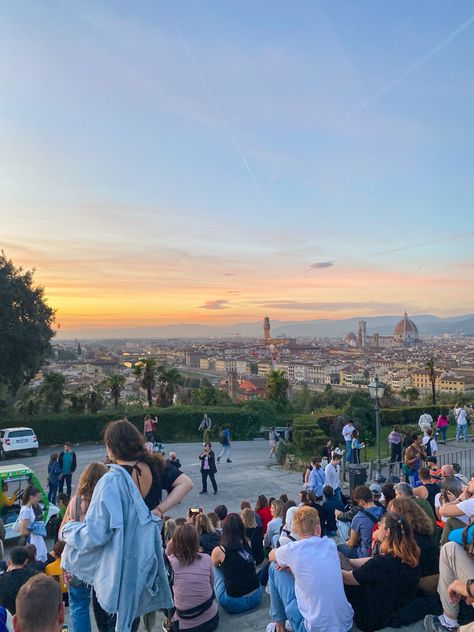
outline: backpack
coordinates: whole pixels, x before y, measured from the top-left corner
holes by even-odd
[[[433,438],[430,438],[426,445],[425,443],[426,455],[428,456],[432,456],[432,452],[431,443],[433,440]]]
[[[373,525],[371,539],[371,543],[369,547],[369,557],[372,553],[372,550],[375,532],[378,531],[379,527],[379,522],[380,518],[378,518],[368,511],[363,509],[359,510],[365,515],[372,521]]]

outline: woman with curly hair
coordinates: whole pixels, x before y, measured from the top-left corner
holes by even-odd
[[[368,558],[350,559],[353,570],[341,570],[347,596],[354,609],[356,625],[364,632],[374,632],[390,625],[390,618],[399,608],[404,606],[415,598],[420,575],[419,560],[421,551],[414,539],[412,529],[407,519],[400,514],[389,512],[382,517],[377,535],[381,543],[379,556]]]

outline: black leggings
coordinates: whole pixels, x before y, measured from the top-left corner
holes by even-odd
[[[92,593],[93,610],[96,623],[99,632],[115,632],[116,622],[116,615],[111,615],[104,611],[98,602],[94,589]],[[132,628],[132,632],[137,632],[140,622],[140,618],[136,618],[133,623]]]
[[[219,612],[213,618],[205,622],[198,626],[191,628],[186,628],[186,632],[213,632],[218,627],[219,621]],[[179,632],[180,629],[178,621],[174,621],[171,628],[172,632]]]
[[[211,481],[212,485],[215,493],[217,490],[217,482],[216,484],[214,473],[209,470],[201,470],[202,482],[202,490],[206,492],[207,490],[207,478],[208,476]]]

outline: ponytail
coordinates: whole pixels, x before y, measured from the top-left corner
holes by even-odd
[[[413,537],[413,532],[409,523],[405,517],[398,513],[390,512],[385,514],[382,519],[385,529],[389,530],[388,536],[382,541],[380,550],[383,555],[391,554],[396,557],[409,566],[414,567],[418,565],[420,557],[420,550],[416,542]]]

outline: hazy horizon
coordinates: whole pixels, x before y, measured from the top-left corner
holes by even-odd
[[[2,78],[0,169],[0,246],[16,265],[36,269],[35,280],[45,286],[49,303],[56,309],[61,337],[87,337],[87,333],[190,323],[217,326],[260,321],[267,312],[273,320],[339,319],[387,314],[435,314],[443,317],[474,312],[473,207],[474,77],[472,71],[474,20],[472,4],[400,0],[395,5],[369,0],[353,3],[316,3],[309,0],[224,3],[169,3],[147,0],[135,5],[119,0],[110,5],[73,0],[66,3],[6,3],[0,21],[0,71]]]

